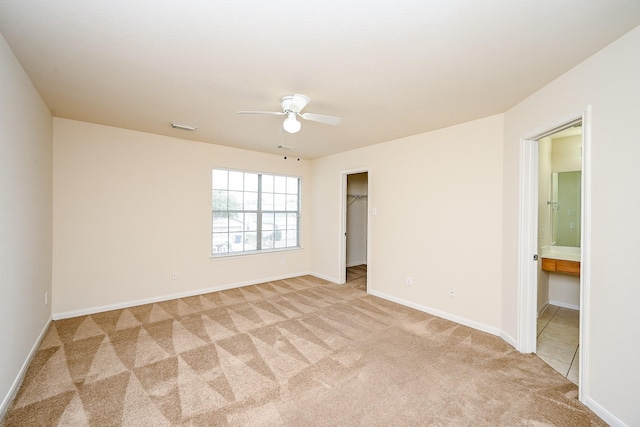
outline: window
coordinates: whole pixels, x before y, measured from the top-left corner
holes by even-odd
[[[299,247],[300,178],[258,173],[218,169],[212,169],[212,255],[216,256],[230,254],[254,253],[258,251],[274,250]]]

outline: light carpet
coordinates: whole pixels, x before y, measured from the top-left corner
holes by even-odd
[[[366,294],[366,276],[352,271],[350,284],[339,286],[311,276],[295,278],[53,322],[30,366],[23,383],[1,426],[348,426],[479,426],[592,426],[607,425],[577,400],[577,387],[534,355],[521,354],[497,337]]]

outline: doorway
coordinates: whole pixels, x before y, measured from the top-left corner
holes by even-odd
[[[537,309],[536,354],[550,366],[574,383],[578,384],[579,369],[578,354],[579,347],[580,273],[581,206],[582,186],[582,120],[538,140],[538,234],[537,251],[540,260],[537,271]]]
[[[539,290],[538,281],[543,261],[540,243],[546,244],[543,240],[543,236],[550,236],[551,230],[539,228],[539,217],[550,201],[546,196],[541,200],[540,193],[545,194],[540,182],[540,140],[554,134],[582,123],[581,177],[581,190],[580,211],[573,213],[574,219],[580,218],[580,247],[575,249],[580,263],[578,292],[579,308],[579,326],[578,339],[579,347],[575,356],[577,364],[582,368],[578,371],[579,398],[584,404],[585,392],[589,375],[587,359],[589,353],[588,342],[589,295],[590,281],[589,269],[590,263],[590,190],[590,106],[585,111],[557,124],[533,133],[531,138],[521,138],[520,180],[519,248],[518,263],[518,328],[517,349],[524,353],[537,353],[539,301]],[[551,202],[548,209],[553,209]]]
[[[341,270],[342,282],[366,291],[367,287],[368,240],[369,220],[368,216],[369,208],[369,177],[368,170],[361,170],[343,173],[343,183],[342,202],[343,210],[343,249],[341,253]]]

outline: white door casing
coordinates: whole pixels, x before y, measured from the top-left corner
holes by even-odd
[[[537,255],[538,223],[538,140],[569,126],[577,121],[582,121],[582,160],[581,259],[580,294],[579,381],[579,398],[584,404],[588,390],[589,366],[588,362],[589,346],[589,332],[590,256],[591,175],[590,164],[591,146],[591,107],[587,106],[585,110],[538,131],[531,133],[531,137],[520,139],[520,177],[519,226],[518,285],[517,350],[523,353],[536,352],[537,318],[537,261],[533,256]]]

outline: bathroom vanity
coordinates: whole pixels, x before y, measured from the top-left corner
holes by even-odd
[[[564,259],[560,259],[553,257],[542,257],[542,270],[550,272],[554,272],[570,274],[580,276],[580,261],[568,260]]]
[[[562,273],[579,276],[580,274],[580,248],[572,247],[566,247],[552,246],[544,248],[540,257],[542,262],[542,270],[550,272]]]

